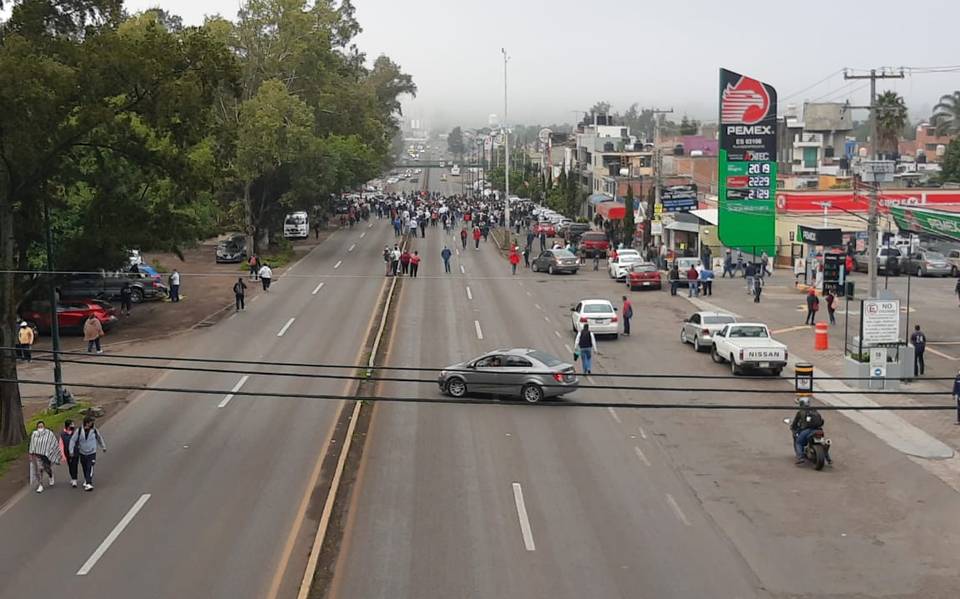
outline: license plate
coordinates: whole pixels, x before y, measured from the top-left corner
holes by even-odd
[[[760,362],[759,365],[760,368],[769,368],[769,362]]]
[[[607,324],[609,320],[605,319],[596,319],[595,322],[597,324]]]
[[[642,285],[644,286],[648,286],[652,284],[649,282],[643,282]]]

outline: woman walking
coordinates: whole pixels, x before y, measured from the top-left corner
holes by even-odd
[[[579,353],[574,355],[576,360],[577,354],[582,361],[584,374],[592,374],[592,359],[594,352],[598,353],[595,336],[590,330],[588,323],[584,323],[575,340],[575,351]]]
[[[84,338],[87,343],[87,353],[92,353],[95,347],[97,354],[103,354],[100,340],[104,333],[102,326],[99,320],[95,315],[91,314],[88,319],[84,322],[83,329]]]
[[[53,432],[46,428],[43,421],[37,421],[36,429],[32,432],[28,451],[30,459],[30,476],[31,486],[37,484],[36,493],[42,493],[44,489],[42,482],[43,472],[48,475],[48,486],[54,486],[54,478],[51,465],[61,463],[61,450],[59,440]]]

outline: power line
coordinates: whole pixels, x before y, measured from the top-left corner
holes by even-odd
[[[779,98],[778,103],[797,96],[818,86],[844,71],[842,69],[838,69],[817,82],[806,87],[798,91]]]

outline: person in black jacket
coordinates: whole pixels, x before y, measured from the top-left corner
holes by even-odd
[[[926,341],[925,335],[921,330],[920,324],[915,326],[915,331],[911,334],[910,341],[915,350],[914,355],[914,376],[922,376],[925,372],[924,356]]]
[[[815,431],[822,430],[824,424],[824,420],[817,410],[811,407],[809,397],[799,397],[797,401],[799,408],[790,426],[791,430],[794,435],[794,447],[798,465],[805,461],[804,454],[804,449],[809,439]],[[826,463],[832,463],[829,453],[829,448],[827,445]]]
[[[70,446],[70,442],[75,430],[75,425],[72,419],[66,419],[63,425],[63,429],[60,435],[61,443],[61,447],[68,466],[71,487],[77,488],[79,456],[76,450],[71,452]]]
[[[676,262],[674,262],[671,267],[669,271],[668,277],[670,284],[670,292],[672,296],[677,296],[677,289],[679,282],[679,270],[678,266]]]
[[[245,301],[245,292],[247,288],[241,276],[233,286],[233,291],[235,295],[235,299],[236,311],[245,310],[244,299]]]

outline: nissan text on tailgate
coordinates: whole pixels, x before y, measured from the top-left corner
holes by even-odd
[[[727,325],[719,332],[714,335],[711,356],[716,363],[729,362],[733,374],[740,374],[746,370],[766,370],[778,376],[786,365],[788,357],[787,347],[771,337],[768,327],[761,323],[734,323]]]

